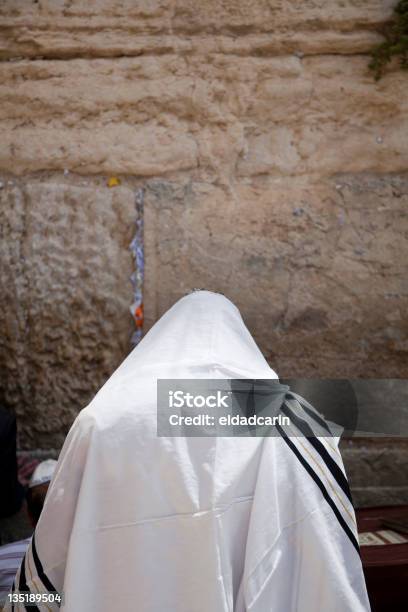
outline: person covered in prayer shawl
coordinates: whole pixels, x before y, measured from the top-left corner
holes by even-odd
[[[31,476],[26,494],[26,504],[28,517],[30,522],[33,527],[37,524],[44,502],[49,485],[57,462],[51,458],[38,464]],[[26,539],[16,541],[0,546],[0,609],[2,609],[14,579],[15,574],[19,567],[31,538],[24,538]]]
[[[359,552],[355,516],[342,461],[338,448],[339,437],[314,437],[288,436],[282,427],[278,436],[258,437],[162,437],[157,435],[157,379],[276,379],[276,373],[270,368],[247,329],[236,306],[221,294],[200,290],[184,296],[163,315],[78,416],[67,435],[39,522],[13,585],[12,593],[57,594],[63,598],[61,609],[66,612],[228,612],[360,612],[370,610]],[[308,431],[311,411],[292,397],[285,405],[285,412],[291,414],[293,429]],[[55,610],[58,605],[37,603],[38,610]],[[15,604],[13,610],[24,610],[22,604]]]

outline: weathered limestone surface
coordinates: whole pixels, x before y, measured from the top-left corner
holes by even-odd
[[[152,321],[192,286],[214,289],[227,295],[239,306],[250,330],[280,376],[289,378],[316,377],[391,377],[408,376],[407,272],[408,250],[408,178],[400,175],[378,176],[358,173],[328,177],[315,182],[309,177],[277,177],[263,176],[251,181],[239,180],[226,186],[189,181],[182,185],[160,180],[149,182],[146,197],[146,256],[151,277],[147,284],[146,302]]]
[[[19,411],[22,447],[58,447],[73,418],[129,350],[132,260],[128,248],[136,218],[134,199],[136,186],[145,186],[146,275],[145,286],[146,330],[184,291],[200,286],[225,293],[237,303],[263,351],[281,377],[336,376],[402,377],[408,373],[407,273],[408,133],[408,79],[394,61],[377,84],[367,69],[369,50],[382,39],[381,28],[390,19],[395,0],[203,0],[94,0],[4,0],[0,5],[0,140],[2,294],[0,318],[1,400]],[[109,190],[105,183],[108,175],[119,175],[123,186]]]
[[[42,57],[114,56],[177,53],[205,53],[209,50],[237,54],[271,54],[294,51],[301,45],[302,51],[315,54],[337,52],[354,53],[364,51],[380,36],[376,31],[391,15],[395,0],[253,0],[249,2],[238,0],[207,0],[200,2],[192,0],[98,0],[91,2],[81,0],[3,0],[0,10],[1,22],[0,55],[5,58],[19,56]]]
[[[375,440],[343,441],[341,445],[341,452],[350,484],[354,504],[358,507],[381,505],[389,505],[408,504],[408,488],[406,468],[408,461],[408,447],[406,441],[393,439],[381,441]]]
[[[3,401],[17,410],[21,444],[40,447],[60,446],[79,409],[83,407],[128,352],[132,325],[128,307],[130,303],[129,277],[132,271],[132,257],[127,247],[133,234],[136,215],[133,189],[122,187],[111,189],[91,182],[86,186],[68,181],[43,179],[8,183],[0,192],[1,260],[0,289],[0,389]]]
[[[69,169],[82,174],[118,173],[141,176],[162,176],[184,171],[212,184],[218,179],[225,183],[260,176],[329,176],[337,172],[397,173],[406,171],[408,114],[407,75],[394,70],[377,86],[367,71],[367,56],[313,56],[300,59],[292,54],[270,58],[217,53],[187,57],[170,54],[140,58],[6,61],[0,64],[0,118],[2,129],[0,168],[20,175],[32,171]]]

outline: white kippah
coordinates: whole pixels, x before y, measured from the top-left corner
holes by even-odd
[[[53,459],[49,459],[42,462],[37,466],[32,475],[28,487],[31,488],[51,481],[56,465],[57,465],[57,461]]]

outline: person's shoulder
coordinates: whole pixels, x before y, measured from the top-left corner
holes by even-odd
[[[23,556],[27,548],[31,538],[24,539],[5,544],[0,547],[0,556],[3,560],[6,557],[11,557],[19,553]]]

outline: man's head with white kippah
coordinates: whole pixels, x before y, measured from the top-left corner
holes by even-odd
[[[27,509],[30,520],[33,526],[35,526],[39,518],[45,499],[47,491],[56,467],[57,461],[53,459],[48,459],[39,464],[34,471],[29,482],[26,498],[27,502]]]
[[[51,480],[57,464],[57,461],[53,459],[47,459],[49,460],[42,461],[35,469],[30,479],[28,487],[31,488],[45,483],[49,483]]]

